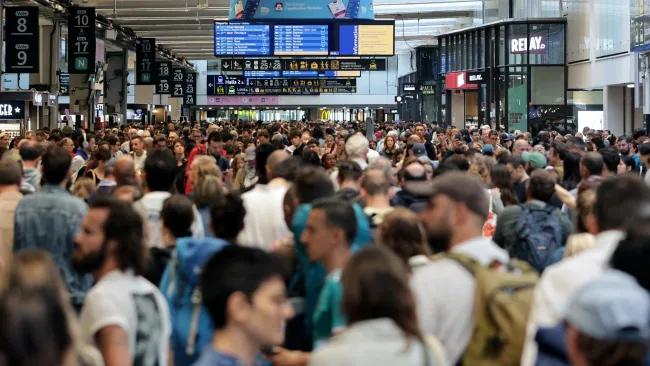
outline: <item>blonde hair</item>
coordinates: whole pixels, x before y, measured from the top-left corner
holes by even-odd
[[[97,187],[93,179],[88,177],[79,177],[75,182],[73,187],[72,194],[76,197],[78,197],[85,200],[97,190]]]
[[[568,258],[579,254],[586,250],[593,248],[595,245],[595,236],[589,233],[580,233],[576,234],[572,234],[568,239],[566,244],[566,248],[564,253],[563,258]]]

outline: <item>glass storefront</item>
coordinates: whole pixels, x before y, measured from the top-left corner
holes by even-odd
[[[541,20],[509,20],[454,32],[439,37],[440,56],[438,64],[440,74],[439,93],[436,97],[436,117],[443,125],[452,124],[458,127],[487,124],[511,132],[517,130],[535,132],[543,130],[573,131],[576,127],[573,120],[567,120],[567,67],[565,63],[566,19],[545,19]]]

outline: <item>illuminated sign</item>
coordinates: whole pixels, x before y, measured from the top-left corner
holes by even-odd
[[[394,56],[394,35],[395,33],[394,24],[360,24],[358,25],[339,25],[339,49],[337,53],[331,53],[332,55],[351,56]]]
[[[538,35],[531,34],[529,38],[525,36],[513,36],[510,42],[510,54],[525,54],[527,51],[531,54],[539,54],[546,53],[547,43],[547,38],[546,34],[536,34]]]
[[[25,101],[4,101],[0,103],[0,120],[15,120],[24,119],[25,115],[24,109]]]

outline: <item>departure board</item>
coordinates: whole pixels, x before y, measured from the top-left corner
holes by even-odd
[[[273,29],[274,41],[273,53],[277,56],[329,56],[329,25],[274,25]]]
[[[353,25],[339,25],[339,50],[338,55],[343,56],[390,56],[394,55],[394,24],[357,24]]]
[[[266,56],[271,55],[271,26],[267,24],[229,23],[224,23],[214,22],[215,56]]]

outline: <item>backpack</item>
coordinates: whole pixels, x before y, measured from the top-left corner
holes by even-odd
[[[172,325],[171,346],[174,352],[174,365],[191,365],[197,360],[204,347],[210,344],[214,331],[213,323],[207,311],[203,306],[200,288],[200,275],[203,265],[217,252],[229,244],[224,240],[213,238],[200,239],[188,238],[179,238],[176,244],[176,248],[161,280],[160,289],[168,303]]]
[[[495,261],[487,267],[467,256],[457,253],[449,252],[434,256],[434,259],[443,258],[448,258],[457,262],[472,274],[476,281],[475,286],[473,316],[474,328],[467,348],[459,363],[463,365],[500,366],[519,365],[520,363],[526,337],[526,329],[533,298],[533,293],[538,277],[537,273],[525,262],[514,259],[505,265]]]
[[[514,248],[512,248],[514,257],[527,262],[540,273],[549,265],[553,263],[553,258],[554,254],[562,245],[562,230],[559,221],[553,214],[554,208],[548,206],[541,208],[526,206],[522,206],[522,212],[516,224],[516,230],[519,240],[519,244]]]
[[[492,238],[496,230],[497,220],[497,216],[494,211],[493,202],[493,197],[492,190],[488,190],[489,202],[489,212],[484,224],[483,229],[483,238]]]

